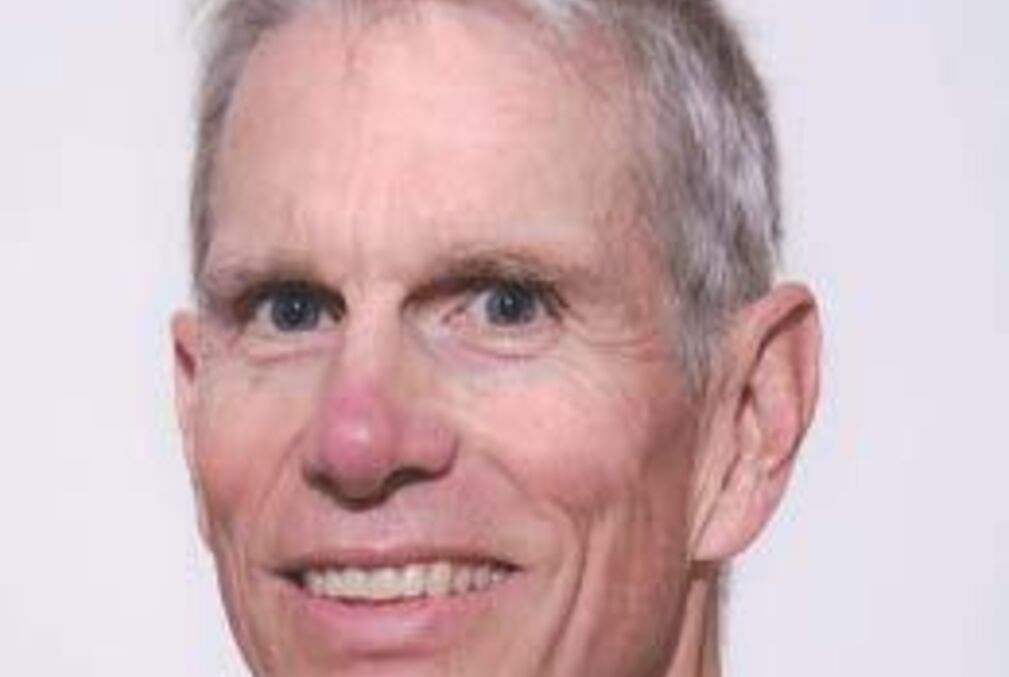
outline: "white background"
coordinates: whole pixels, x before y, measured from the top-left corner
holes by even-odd
[[[810,280],[820,295],[827,330],[824,398],[791,494],[768,536],[739,563],[731,601],[728,659],[731,677],[839,676],[998,677],[1009,675],[1009,368],[1009,82],[996,76],[996,61],[1008,62],[1009,6],[996,0],[851,0],[845,2],[734,0],[747,36],[774,92],[785,163],[789,275]],[[209,559],[200,548],[170,411],[168,313],[186,300],[185,204],[194,40],[182,2],[8,2],[0,35],[0,674],[93,677],[212,677],[242,675],[217,602]]]

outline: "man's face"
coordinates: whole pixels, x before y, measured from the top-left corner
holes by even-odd
[[[685,587],[688,489],[696,418],[672,355],[674,333],[661,263],[636,206],[622,73],[602,56],[588,68],[565,63],[501,18],[446,4],[354,29],[329,15],[308,15],[267,36],[245,69],[226,125],[213,194],[214,230],[202,285],[205,296],[194,363],[183,369],[189,456],[201,495],[205,536],[216,558],[226,606],[240,644],[257,674],[291,677],[322,675],[651,676],[669,660]]]

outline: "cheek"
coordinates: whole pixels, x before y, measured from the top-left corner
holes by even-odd
[[[523,495],[523,507],[533,506],[546,528],[542,561],[552,578],[540,608],[558,620],[552,631],[557,664],[575,666],[565,674],[653,674],[652,661],[669,656],[686,573],[686,499],[689,487],[695,416],[687,401],[675,392],[678,375],[644,364],[638,369],[593,373],[589,368],[565,369],[542,375],[516,378],[473,394],[465,403],[470,425],[483,447]],[[640,662],[641,670],[628,671],[627,660]]]
[[[320,381],[320,365],[306,362],[295,366],[253,366],[237,361],[222,360],[208,365],[200,383],[194,433],[196,470],[212,528],[231,531],[241,528],[241,522],[252,517],[268,499],[271,491],[281,475],[279,471],[286,456],[310,430]]]
[[[540,372],[496,380],[493,386],[468,391],[456,410],[466,411],[467,425],[487,450],[534,502],[550,502],[572,515],[590,516],[642,496],[642,488],[658,465],[668,465],[671,442],[677,435],[677,417],[683,413],[674,404],[663,402],[643,370],[630,373],[596,373],[582,366],[555,365]],[[663,473],[675,472],[673,468],[662,468]]]

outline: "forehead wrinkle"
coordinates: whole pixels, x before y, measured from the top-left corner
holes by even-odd
[[[389,101],[376,103],[368,93],[350,92],[345,87],[337,88],[343,98],[333,102],[316,102],[309,118],[326,119],[325,111],[333,110],[340,119],[351,113],[353,118],[344,120],[362,133],[350,133],[346,128],[331,139],[343,144],[342,152],[315,153],[310,159],[328,164],[321,173],[298,173],[292,176],[274,175],[272,167],[259,161],[257,190],[250,193],[252,204],[238,202],[238,218],[231,219],[232,230],[224,220],[211,248],[225,240],[224,231],[233,230],[233,241],[244,235],[245,242],[234,242],[234,258],[251,255],[255,267],[264,268],[256,259],[273,258],[259,250],[280,249],[274,268],[312,272],[317,278],[334,271],[343,277],[378,263],[386,269],[395,266],[393,247],[383,247],[383,239],[401,240],[406,236],[417,242],[415,247],[431,247],[433,243],[458,249],[511,247],[525,239],[534,247],[541,247],[541,238],[532,231],[553,230],[548,224],[552,219],[562,233],[590,235],[592,249],[609,250],[608,241],[622,242],[628,234],[624,224],[616,222],[615,214],[624,210],[613,204],[627,201],[632,190],[623,176],[629,174],[626,164],[627,144],[613,118],[613,110],[603,112],[591,103],[598,103],[598,92],[608,90],[600,84],[598,91],[590,91],[587,84],[599,81],[579,69],[573,73],[563,66],[573,67],[574,57],[564,62],[556,53],[544,53],[540,39],[535,44],[536,53],[515,55],[513,44],[496,44],[501,36],[525,35],[513,29],[501,29],[489,46],[475,42],[488,31],[455,25],[456,42],[461,34],[466,54],[475,57],[477,64],[467,63],[461,75],[464,88],[476,87],[493,98],[482,103],[506,108],[512,126],[535,121],[534,136],[527,139],[525,155],[509,164],[494,163],[479,164],[487,155],[495,153],[494,143],[515,142],[514,135],[503,131],[496,125],[451,126],[454,136],[449,138],[447,170],[431,178],[429,163],[445,150],[440,143],[419,147],[383,141],[383,156],[393,153],[393,171],[374,171],[383,164],[374,147],[361,138],[364,133],[372,133],[375,125],[375,105],[384,106],[386,124],[402,125],[400,116],[389,117]],[[375,53],[357,34],[351,38],[355,46],[355,79],[365,77],[364,70],[380,69],[368,75],[383,89],[387,77],[399,78],[392,91],[393,103],[401,99],[402,69],[415,73],[416,68],[407,59],[411,51],[385,37],[387,54]],[[522,205],[531,203],[526,199],[501,200],[502,185],[538,200],[543,182],[549,182],[547,212],[574,199],[582,203],[577,214],[568,214],[566,219],[542,212],[542,202],[531,212],[523,212]],[[263,150],[285,146],[281,137],[274,138],[248,158],[249,143],[236,145],[230,169],[240,171],[236,178],[249,189],[248,173]],[[422,43],[426,52],[445,52],[450,47],[436,43],[437,31],[429,25],[423,34],[416,31],[417,21],[395,29],[407,33],[410,44]],[[521,87],[504,99],[499,87],[488,91],[488,83],[474,76],[490,68],[493,75],[520,81]],[[499,242],[479,243],[466,242],[469,235],[483,233],[482,225],[505,226],[509,236]],[[592,130],[591,144],[571,137],[564,129],[563,118],[574,115]],[[260,90],[266,81],[277,81],[295,61],[288,55],[258,75]],[[336,32],[323,33],[317,25],[305,26],[317,37],[344,51],[340,43],[348,34],[338,23]],[[585,160],[566,164],[558,176],[553,176],[551,160],[561,151],[560,142],[566,149],[565,154],[585,155]],[[518,68],[518,62],[528,62],[534,57],[536,64],[553,64],[546,82],[533,70]],[[239,118],[270,118],[269,106],[291,107],[273,96],[266,111],[248,111]],[[421,124],[420,130],[409,127],[399,130],[415,140],[417,131],[441,133],[445,126]],[[610,160],[601,165],[589,159],[590,145],[605,151]],[[572,90],[576,103],[568,96],[558,96],[548,83],[553,80]],[[300,135],[312,141],[306,148],[323,146],[316,137],[326,129]],[[598,251],[593,257],[595,266],[610,267],[614,264]],[[534,177],[510,176],[520,166],[533,170]],[[272,136],[284,126],[260,119]],[[464,170],[472,169],[474,160],[482,173],[475,178]],[[420,67],[425,74],[433,69],[429,59]],[[287,34],[287,45],[295,43],[296,33]],[[548,141],[552,148],[536,148],[540,141]],[[524,101],[521,93],[534,94],[533,101]],[[488,13],[468,10],[467,18]],[[558,249],[572,246],[561,237]],[[418,89],[408,80],[406,93]],[[243,219],[253,223],[252,228],[240,226]],[[458,224],[470,222],[475,227],[457,228]],[[407,154],[425,151],[416,158],[407,158]],[[281,156],[290,165],[297,158]],[[270,62],[266,54],[260,52],[261,61]],[[579,248],[588,249],[587,242],[579,242]],[[433,95],[419,88],[420,96]],[[345,72],[335,75],[345,82]],[[572,82],[574,74],[586,76]],[[446,158],[437,157],[436,167]],[[502,21],[484,16],[485,21]],[[483,148],[476,139],[486,140]],[[459,139],[459,131],[468,133]],[[241,108],[241,94],[236,99]]]
[[[451,5],[444,10],[463,15],[465,22],[429,19],[397,23],[366,41],[361,34],[364,28],[348,26],[337,18],[301,17],[296,31],[290,25],[276,30],[257,47],[237,88],[230,117],[239,117],[244,124],[259,122],[266,132],[275,131],[272,115],[239,115],[248,87],[263,88],[250,82],[250,72],[269,65],[258,81],[268,80],[274,88],[280,86],[284,95],[271,97],[280,110],[289,109],[292,98],[319,90],[315,79],[336,80],[341,96],[356,99],[351,105],[317,107],[316,119],[339,117],[341,126],[360,122],[375,124],[374,116],[357,116],[356,120],[342,119],[358,110],[374,108],[373,96],[393,97],[399,111],[405,103],[436,105],[461,82],[506,115],[492,126],[471,124],[472,130],[493,141],[495,128],[510,118],[521,127],[530,121],[557,123],[559,114],[590,118],[598,141],[613,145],[613,117],[627,117],[615,111],[628,98],[621,95],[622,69],[609,66],[619,61],[606,55],[615,51],[593,34],[568,47],[535,34],[504,26],[501,19],[490,19],[491,11]],[[325,51],[324,68],[315,65],[308,79],[283,47],[295,40],[296,34],[300,41],[309,40]],[[452,24],[449,40],[442,39],[437,26]],[[424,78],[403,78],[405,71],[417,75],[418,67]],[[466,107],[454,110],[455,116],[471,114]],[[558,97],[556,84],[569,91]],[[477,137],[465,139],[468,146],[480,141]],[[478,27],[471,26],[477,18],[485,19]],[[392,121],[397,127],[403,120],[396,115]],[[467,58],[458,60],[459,46]],[[370,33],[382,30],[379,26],[370,26]],[[425,56],[416,58],[418,48]],[[227,129],[239,120],[230,120]],[[455,124],[455,134],[463,131]]]
[[[608,35],[579,29],[576,39],[555,35],[547,28],[540,30],[522,30],[511,24],[522,22],[531,23],[529,18],[504,12],[494,3],[485,6],[457,5],[453,3],[426,2],[422,3],[382,3],[386,11],[362,12],[364,16],[375,20],[360,21],[323,7],[316,7],[311,21],[304,24],[311,32],[336,48],[332,55],[336,60],[326,59],[325,77],[341,79],[348,87],[343,88],[346,94],[360,98],[362,93],[354,94],[346,90],[360,88],[362,79],[368,77],[365,71],[374,70],[371,62],[388,59],[380,53],[375,55],[375,45],[381,46],[381,40],[365,40],[374,32],[390,26],[399,31],[398,36],[406,35],[415,44],[419,39],[428,42],[427,49],[441,51],[444,59],[447,47],[438,45],[437,34],[431,27],[430,11],[421,10],[420,6],[429,7],[433,5],[451,12],[452,19],[464,14],[467,25],[479,19],[484,25],[493,22],[502,28],[492,30],[498,39],[492,40],[489,48],[482,44],[475,50],[467,50],[478,58],[478,69],[499,64],[502,53],[512,65],[504,70],[511,72],[512,85],[518,83],[519,87],[510,99],[498,97],[497,106],[517,123],[530,114],[540,118],[555,118],[560,111],[555,107],[567,103],[567,114],[593,118],[594,145],[604,145],[611,157],[629,156],[627,103],[630,97],[625,96],[628,77],[620,52]],[[362,155],[369,155],[360,148],[363,134],[348,134],[345,140],[350,143],[344,153],[316,156],[315,160],[343,164],[344,190],[328,190],[320,192],[332,197],[336,194],[343,194],[342,203],[334,206],[352,221],[355,212],[369,211],[374,218],[374,211],[384,211],[386,216],[403,207],[403,203],[411,200],[401,184],[408,188],[412,185],[406,176],[386,183],[377,194],[359,184],[369,182],[359,166]],[[272,121],[275,116],[251,113],[235,116],[240,113],[242,96],[248,93],[248,72],[259,62],[268,61],[264,53],[269,43],[276,43],[280,34],[290,27],[281,27],[264,39],[264,43],[256,48],[236,91],[233,108],[228,113],[229,122],[225,127],[226,136],[233,140],[236,124],[255,125],[247,133],[254,132],[256,127],[265,127],[270,135],[275,134],[278,128]],[[517,68],[516,64],[519,60],[548,66],[549,77],[578,92],[579,105],[570,105],[569,97],[543,96],[543,68]],[[284,57],[269,69],[270,75],[262,76],[274,83],[283,83],[283,91],[290,95],[305,84],[298,85],[298,77],[290,77],[293,62],[289,63],[291,57]],[[336,106],[340,111],[330,110],[341,117],[346,125],[357,126],[374,124],[361,110],[372,104],[359,100],[356,105]],[[483,37],[487,32],[484,26],[474,29],[468,26],[461,35],[473,45],[477,35]],[[305,191],[300,189],[293,195],[289,185],[287,197],[280,200],[294,202],[304,197]],[[632,174],[633,158],[625,157],[615,163],[624,165],[625,174]],[[371,226],[392,227],[398,219],[379,219]],[[570,152],[583,153],[584,144],[572,144],[566,139]],[[437,198],[442,186],[429,186],[428,196]],[[388,45],[403,52],[401,44],[386,38]],[[517,95],[528,88],[534,88],[534,97]],[[487,197],[477,194],[475,200],[477,210]],[[474,149],[479,146],[478,139],[468,139],[467,144]],[[391,11],[395,7],[413,7],[411,12]],[[489,129],[486,140],[492,144],[494,140],[493,129]],[[382,197],[387,204],[382,207],[376,204],[375,197]],[[478,78],[463,77],[470,87]],[[353,193],[366,193],[361,199],[353,200]],[[300,205],[307,208],[322,207],[322,211],[329,211],[321,205]],[[294,211],[297,205],[285,204],[284,209]],[[527,104],[530,98],[540,104],[531,107]],[[501,177],[495,177],[483,184],[492,184]],[[400,16],[400,20],[389,22],[390,17]],[[331,31],[333,24],[337,25],[337,34]],[[493,71],[500,76],[502,70],[498,67]],[[312,228],[304,228],[303,232],[311,234]],[[502,51],[500,43],[505,41],[506,50]],[[448,186],[448,193],[455,193],[452,186]],[[287,231],[282,238],[286,240],[291,234]],[[610,175],[608,184],[616,183]],[[418,27],[427,32],[418,34]],[[471,75],[472,63],[466,72]],[[248,149],[230,148],[241,152]],[[466,187],[474,189],[470,181]],[[291,218],[293,223],[302,218]],[[357,162],[348,159],[357,156]],[[494,92],[501,94],[499,86]],[[224,144],[223,151],[231,145]],[[364,234],[355,230],[354,235]],[[591,194],[599,194],[596,188]],[[535,91],[538,81],[540,90]]]

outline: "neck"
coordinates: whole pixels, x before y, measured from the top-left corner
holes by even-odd
[[[721,677],[721,664],[719,652],[719,616],[718,573],[715,568],[701,567],[690,580],[685,603],[680,635],[672,666],[664,677]]]

